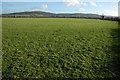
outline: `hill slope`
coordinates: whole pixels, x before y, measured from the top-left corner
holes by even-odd
[[[79,17],[92,18],[99,18],[102,16],[95,14],[90,14],[76,13],[71,13],[73,14],[69,13],[57,14],[48,12],[38,11],[28,11],[24,12],[19,12],[15,13],[3,14],[3,16],[35,16],[40,17],[38,16],[47,17]]]

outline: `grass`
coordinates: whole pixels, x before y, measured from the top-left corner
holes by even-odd
[[[88,19],[58,18],[3,18],[3,39],[2,37],[3,43],[3,77],[14,78],[52,78],[58,77],[65,78],[106,78],[115,77],[119,76],[119,69],[118,67],[120,59],[119,56],[117,49],[120,45],[120,44],[118,44],[119,37],[118,39],[116,30],[119,30],[118,23],[113,21],[109,21],[92,19]],[[117,61],[116,57],[118,57]],[[114,44],[114,49],[113,47]]]

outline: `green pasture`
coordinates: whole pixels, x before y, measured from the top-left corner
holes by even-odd
[[[3,54],[2,59],[3,57],[2,66],[2,74],[4,78],[109,78],[116,77],[120,76],[120,52],[118,51],[120,48],[120,42],[119,44],[120,36],[120,29],[118,23],[119,22],[94,19],[86,19],[64,18],[3,18],[2,29],[2,48]]]

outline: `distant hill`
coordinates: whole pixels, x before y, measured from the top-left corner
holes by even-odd
[[[8,15],[21,16],[49,16],[54,14],[52,13],[40,11],[27,11],[25,12],[18,12],[14,13],[4,14],[2,15]]]
[[[75,17],[78,18],[76,17],[81,18],[79,17],[84,18],[101,18],[101,15],[94,14],[90,14],[76,13],[61,13],[59,14],[47,12],[39,11],[28,11],[24,12],[20,12],[5,14],[1,14],[4,16],[15,16],[16,17],[20,16],[24,17],[22,16],[35,17]]]
[[[73,13],[69,14],[71,13],[68,13],[64,14],[57,14],[58,16],[71,17],[76,17],[89,18],[101,18],[101,16],[96,14],[89,14],[77,13]]]

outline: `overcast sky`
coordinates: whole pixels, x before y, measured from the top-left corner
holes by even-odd
[[[42,2],[29,2],[31,1],[27,2],[7,2],[7,0],[4,0],[4,2],[0,3],[0,7],[2,3],[2,12],[5,13],[21,12],[26,11],[43,11],[57,13],[86,13],[101,14],[113,16],[118,16],[118,2],[114,0],[114,1],[111,0],[110,2],[110,0],[105,2],[105,0],[102,3],[101,1],[99,2],[94,1],[90,0],[86,2],[85,2],[78,0],[64,0],[56,2],[50,2],[49,0],[45,2],[46,1]]]

